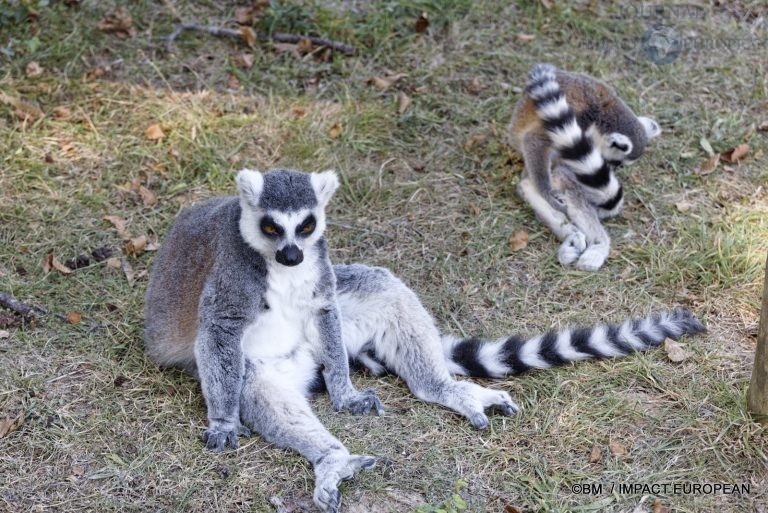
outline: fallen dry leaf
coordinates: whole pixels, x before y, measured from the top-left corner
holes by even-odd
[[[234,65],[241,68],[245,69],[249,69],[253,66],[254,62],[254,55],[250,53],[245,53],[235,56],[232,60]]]
[[[39,63],[35,61],[31,61],[26,65],[25,69],[25,73],[28,78],[34,78],[38,77],[42,75],[44,70],[39,64]]]
[[[97,27],[100,30],[107,33],[111,33],[120,38],[123,39],[136,36],[136,30],[133,24],[132,18],[126,7],[121,6],[109,12],[98,22]]]
[[[377,88],[383,91],[388,89],[398,81],[408,75],[404,73],[397,73],[399,74],[389,75],[385,77],[374,77],[368,80],[368,83],[373,85]]]
[[[254,2],[249,6],[243,6],[235,8],[235,20],[240,25],[253,25],[254,21],[262,17],[265,7],[269,6],[269,0],[259,0]]]
[[[56,270],[58,272],[63,275],[68,275],[72,273],[72,269],[59,262],[57,258],[51,252],[44,260],[42,265],[43,269],[46,274],[52,270]]]
[[[298,48],[298,44],[286,43],[273,43],[273,48],[279,53],[291,53],[297,56],[299,55]]]
[[[420,33],[425,33],[429,27],[430,23],[426,12],[422,12],[416,20],[414,27],[415,32]]]
[[[66,157],[73,157],[77,155],[77,149],[73,143],[69,142],[61,141],[59,144],[60,151],[60,155]]]
[[[238,24],[243,25],[252,25],[254,21],[254,14],[253,10],[251,6],[245,7],[237,7],[235,10],[235,19]]]
[[[599,463],[602,459],[602,452],[599,446],[595,444],[592,448],[587,462],[591,464],[595,463]]]
[[[80,313],[78,312],[72,311],[74,312],[69,312],[66,317],[67,322],[71,324],[79,324],[81,321],[82,317]]]
[[[624,457],[628,455],[628,449],[624,445],[620,443],[612,440],[609,444],[609,449],[612,455],[620,457]]]
[[[469,93],[474,94],[479,94],[484,88],[478,77],[474,77],[470,83],[466,88]]]
[[[766,121],[763,121],[758,125],[757,130],[762,132],[764,131],[768,131],[768,120],[764,120]]]
[[[553,5],[552,1],[550,0],[541,0],[541,4],[546,8],[544,9],[551,9]]]
[[[138,237],[132,238],[126,242],[123,249],[125,254],[133,256],[139,254],[144,251],[147,244],[147,238],[144,234]]]
[[[38,119],[43,117],[44,115],[43,111],[33,104],[25,100],[10,96],[1,91],[0,92],[0,103],[8,105],[14,109],[14,113],[16,117],[23,121],[33,122]]]
[[[65,106],[58,106],[53,109],[52,114],[55,119],[61,120],[65,120],[71,117],[71,113],[70,109]]]
[[[681,345],[671,339],[667,338],[664,342],[664,349],[667,354],[669,360],[673,362],[678,363],[683,361],[687,359],[690,355]]]
[[[150,140],[159,140],[165,137],[165,134],[160,125],[156,123],[149,126],[145,131],[145,137]]]
[[[10,336],[10,332],[6,330],[0,330],[0,339],[8,339]]]
[[[652,513],[669,513],[669,508],[663,506],[660,499],[656,498],[653,502],[652,507]]]
[[[238,78],[235,74],[230,73],[228,76],[227,83],[227,88],[231,90],[235,90],[240,89],[241,85],[241,84]]]
[[[90,69],[86,76],[90,80],[95,80],[103,77],[111,72],[111,68],[107,66],[97,66]]]
[[[733,163],[737,163],[742,159],[749,153],[750,147],[748,144],[740,144],[735,147],[725,151],[720,154],[720,156],[724,162]]]
[[[487,134],[477,134],[470,137],[464,144],[464,149],[468,150],[478,143],[485,141],[487,138]]]
[[[239,31],[241,39],[251,48],[255,47],[257,42],[257,37],[255,31],[249,26],[240,26]]]
[[[158,201],[155,193],[146,188],[145,186],[141,185],[138,190],[140,196],[145,207],[151,207],[156,205]]]
[[[533,41],[535,39],[535,35],[519,33],[518,35],[517,33],[517,39],[520,41],[525,43]]]
[[[301,38],[297,44],[297,47],[300,53],[304,54],[311,53],[314,48],[312,41],[308,38]]]
[[[706,159],[702,165],[694,169],[694,172],[701,175],[705,175],[709,174],[714,171],[717,167],[720,161],[721,156],[720,154],[716,154]]]
[[[685,212],[691,209],[693,205],[693,204],[685,200],[683,200],[676,203],[675,206],[679,212]]]
[[[398,112],[400,115],[404,114],[412,103],[412,99],[405,93],[401,91],[398,95]]]
[[[121,263],[121,268],[130,286],[132,286],[135,280],[135,272],[130,264],[126,259],[122,259],[120,263]]]
[[[523,249],[528,246],[529,235],[527,231],[523,230],[516,230],[512,235],[509,240],[509,247],[511,251],[518,251]]]
[[[124,240],[131,238],[126,231],[126,220],[118,216],[112,215],[108,215],[103,217],[103,219],[111,223],[116,230],[119,236]]]
[[[25,414],[21,413],[18,417],[14,419],[7,417],[4,420],[0,421],[0,438],[3,438],[9,435],[23,426]]]
[[[115,257],[107,258],[106,265],[111,268],[120,269],[122,266],[121,260],[119,258]]]
[[[509,504],[505,504],[504,507],[504,513],[522,513],[523,510],[515,506]]]
[[[336,123],[330,127],[327,131],[329,136],[333,139],[334,139],[338,138],[341,134],[342,133],[342,129],[339,123]]]

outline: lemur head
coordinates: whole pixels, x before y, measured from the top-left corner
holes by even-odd
[[[276,169],[265,173],[244,169],[236,175],[241,207],[240,231],[245,241],[267,259],[273,259],[284,266],[297,266],[304,260],[304,252],[315,244],[323,235],[325,228],[325,207],[340,184],[335,172],[307,173],[284,169]]]
[[[601,153],[607,162],[614,167],[633,164],[644,152],[648,141],[660,135],[661,129],[656,121],[647,117],[635,117],[634,122],[622,127],[622,132],[614,132],[603,135],[594,125],[587,131],[600,142]]]

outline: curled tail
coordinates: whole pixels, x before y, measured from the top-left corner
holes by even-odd
[[[497,378],[521,373],[533,368],[547,368],[579,360],[620,356],[657,346],[667,338],[677,339],[683,335],[703,332],[707,329],[688,309],[679,308],[669,312],[654,313],[643,318],[628,320],[620,325],[600,325],[589,328],[568,329],[558,332],[549,332],[543,335],[528,339],[512,336],[494,341],[485,341],[475,338],[465,339],[443,336],[443,348],[451,372],[460,375]]]
[[[619,212],[623,198],[623,190],[610,165],[603,156],[595,140],[593,128],[585,132],[578,123],[575,114],[557,80],[555,67],[548,64],[537,64],[531,68],[526,86],[526,92],[533,102],[536,112],[549,136],[562,164],[569,168],[588,192],[593,204],[600,209],[612,213]]]

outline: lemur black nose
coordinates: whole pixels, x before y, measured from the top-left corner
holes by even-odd
[[[295,245],[291,244],[286,246],[280,250],[276,252],[276,258],[277,262],[287,266],[294,266],[300,264],[303,260],[303,252]]]

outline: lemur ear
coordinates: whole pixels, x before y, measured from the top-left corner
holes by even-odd
[[[263,189],[264,179],[262,174],[258,171],[247,169],[243,169],[238,174],[236,178],[237,185],[241,198],[254,207],[258,206],[259,200]]]
[[[655,138],[661,134],[661,129],[657,122],[650,118],[641,116],[638,119],[643,126],[647,137],[649,139]]]
[[[310,176],[312,186],[314,190],[318,202],[321,206],[325,206],[331,198],[339,186],[339,181],[336,172],[332,170],[328,170],[318,173],[312,173]]]

